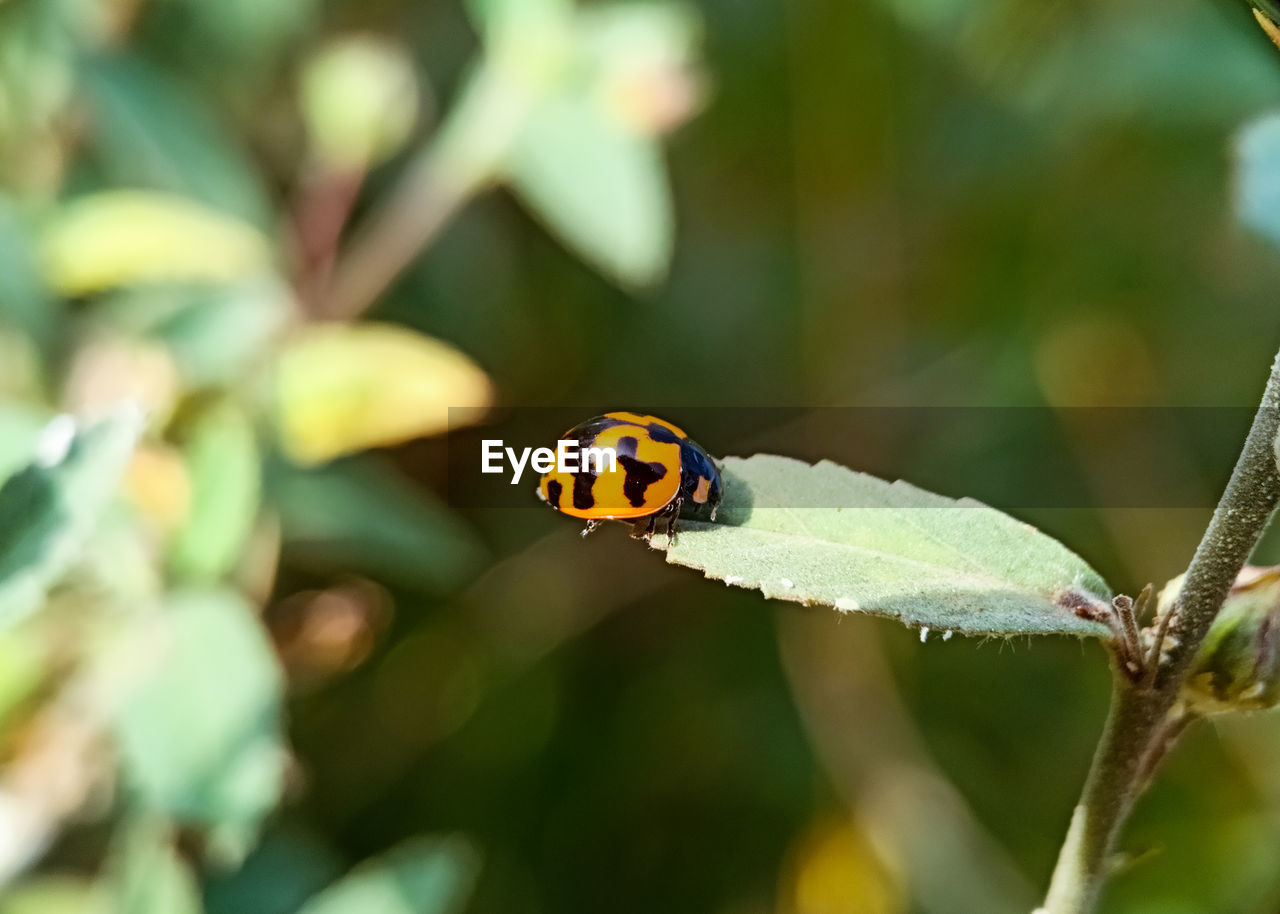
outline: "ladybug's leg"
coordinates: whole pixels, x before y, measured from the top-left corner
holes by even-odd
[[[683,502],[683,498],[677,497],[664,513],[666,516],[666,531],[670,545],[676,542],[676,533],[677,523]]]
[[[649,516],[640,518],[633,523],[630,536],[635,539],[639,539],[643,538],[647,540],[653,531],[653,516]]]
[[[596,530],[602,522],[598,520],[588,520],[586,526],[581,532],[581,536],[585,537]]]

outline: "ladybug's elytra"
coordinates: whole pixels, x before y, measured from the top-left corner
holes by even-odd
[[[576,442],[580,452],[588,448],[611,448],[617,456],[611,467],[598,464],[584,466],[571,473],[555,468],[541,477],[538,495],[556,510],[588,521],[583,536],[591,532],[604,520],[621,520],[633,522],[632,536],[650,538],[661,520],[669,537],[674,537],[676,521],[683,507],[708,511],[713,521],[724,492],[720,471],[709,455],[680,428],[660,418],[629,412],[613,412],[587,420],[564,433],[560,440]]]

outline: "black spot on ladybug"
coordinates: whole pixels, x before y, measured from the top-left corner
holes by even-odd
[[[679,444],[682,439],[668,428],[658,423],[650,423],[646,426],[649,436],[656,442],[667,444]]]
[[[623,493],[633,507],[642,507],[645,501],[645,492],[649,485],[662,479],[666,474],[667,468],[659,462],[646,462],[636,458],[638,439],[633,436],[622,436],[618,441],[615,450],[618,462],[624,467],[625,475],[623,486]]]
[[[547,494],[548,502],[554,507],[558,509],[560,505],[560,501],[563,491],[563,486],[558,480],[549,480],[547,487]]]
[[[573,500],[574,508],[578,510],[586,510],[594,507],[595,501],[592,490],[596,478],[588,473],[576,473],[574,477]]]
[[[600,434],[607,429],[622,425],[634,424],[615,418],[603,416],[585,422],[566,433],[566,438],[577,440],[580,448],[592,446]]]

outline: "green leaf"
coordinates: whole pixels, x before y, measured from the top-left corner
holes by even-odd
[[[272,208],[247,156],[229,138],[228,134],[196,96],[182,91],[174,78],[133,57],[103,58],[83,66],[84,97],[92,116],[91,147],[97,153],[111,185],[154,189],[190,197],[263,228],[270,226]],[[225,4],[219,4],[219,13],[224,12]]]
[[[191,485],[191,501],[189,513],[181,531],[170,545],[169,566],[180,580],[193,583],[212,583],[231,571],[238,563],[244,544],[252,529],[258,510],[261,486],[261,462],[254,428],[250,417],[230,399],[223,399],[212,404],[194,417],[182,437],[181,448]]]
[[[573,4],[568,0],[468,0],[466,5],[472,20],[489,41],[522,34],[528,35],[530,31],[541,32],[565,27],[573,14]]]
[[[322,835],[291,825],[268,829],[241,866],[236,869],[215,871],[207,874],[203,884],[205,909],[210,914],[295,914],[302,904],[336,879],[345,869],[335,851]]]
[[[198,914],[202,910],[195,878],[190,868],[176,851],[171,830],[161,821],[148,817],[140,817],[125,824],[118,835],[106,876],[111,911],[124,914]]]
[[[195,824],[211,826],[237,853],[246,849],[263,817],[276,805],[282,788],[285,756],[281,730],[282,675],[273,651],[253,608],[232,591],[183,591],[172,596],[167,610],[120,648],[115,660],[123,675],[136,668],[115,715],[114,724],[125,780],[132,797],[144,808]]]
[[[0,323],[8,323],[23,331],[39,346],[46,347],[51,343],[55,323],[60,311],[40,275],[35,250],[27,231],[13,208],[4,197],[0,194]]]
[[[303,906],[298,914],[446,914],[460,911],[472,889],[478,867],[477,854],[462,837],[445,838],[419,838],[404,842],[385,854],[359,865],[348,875]]]
[[[1244,224],[1275,244],[1280,245],[1280,113],[1274,113],[1255,120],[1239,133],[1236,143],[1235,200],[1238,216]]]
[[[702,570],[707,576],[760,591],[767,597],[897,618],[909,626],[938,631],[988,635],[1051,634],[1109,637],[1108,626],[1081,618],[1061,603],[1073,596],[1093,602],[1109,600],[1107,585],[1083,560],[1037,529],[973,500],[944,498],[899,481],[891,483],[825,461],[815,465],[771,455],[724,459],[725,497],[716,523],[682,520],[675,545],[665,545],[669,562]]]
[[[51,416],[50,411],[25,402],[7,402],[0,406],[0,482],[4,481],[15,472],[33,460],[42,431],[48,426]]]
[[[156,21],[157,34],[164,34],[167,41],[177,45],[169,54],[180,54],[189,67],[202,69],[209,79],[218,79],[218,88],[224,92],[233,87],[246,91],[260,90],[263,80],[276,73],[290,46],[311,33],[321,5],[317,0],[221,0],[212,4],[205,0],[164,0],[148,10],[148,19]]]
[[[172,351],[173,359],[187,388],[235,387],[260,366],[293,316],[294,302],[285,284],[273,275],[249,280],[224,284],[178,283],[131,286],[105,296],[95,309],[104,321],[128,336],[147,335],[158,339]]]
[[[383,463],[367,457],[339,461],[315,470],[305,470],[280,462],[272,467],[267,487],[280,514],[284,544],[294,562],[312,563],[324,569],[355,568],[399,584],[435,592],[452,590],[477,573],[485,553],[474,531],[426,490],[413,485]]]
[[[38,447],[36,462],[10,477],[0,489],[0,627],[9,625],[39,608],[47,592],[79,557],[102,514],[115,496],[125,468],[140,434],[142,419],[135,409],[123,409],[114,416],[78,430],[70,416],[60,416],[47,426]]]
[[[620,113],[609,110],[598,93],[582,92],[552,97],[533,112],[509,154],[506,166],[513,189],[568,247],[615,281],[631,286],[649,285],[665,276],[672,250],[674,225],[673,209],[659,141],[626,124]]]

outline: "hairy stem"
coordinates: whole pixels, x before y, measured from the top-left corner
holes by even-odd
[[[1239,572],[1248,559],[1280,497],[1280,477],[1276,465],[1275,441],[1280,428],[1280,357],[1278,353],[1256,416],[1229,482],[1188,569],[1177,605],[1177,640],[1167,652],[1164,665],[1154,678],[1144,677],[1135,682],[1117,663],[1110,713],[1079,802],[1074,811],[1042,910],[1047,914],[1086,914],[1093,911],[1106,877],[1117,834],[1151,772],[1144,770],[1143,759],[1148,758],[1155,740],[1162,738],[1166,721],[1197,652]]]

